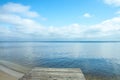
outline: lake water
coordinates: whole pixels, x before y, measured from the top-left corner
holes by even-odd
[[[22,58],[27,58],[32,60],[33,59],[37,57],[42,58],[66,58],[64,57],[69,58],[120,58],[120,43],[105,43],[89,42],[85,43],[84,41],[84,43],[80,42],[76,43],[72,42],[73,43],[56,42],[45,42],[47,43],[43,42],[44,43],[40,42],[1,42],[0,45],[0,58],[1,56],[5,58],[6,58],[10,56],[13,57],[13,56],[18,59],[21,57]]]
[[[92,73],[98,74],[96,73],[103,74],[103,73],[106,74],[114,75],[112,74],[119,75],[120,75],[120,43],[118,42],[0,42],[0,60],[5,60],[18,63],[24,65],[35,67],[37,66],[42,67],[57,67],[64,68],[69,67],[76,68],[80,68],[82,69],[84,73],[89,73],[94,74]]]

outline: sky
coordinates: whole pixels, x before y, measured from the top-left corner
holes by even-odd
[[[99,40],[106,41],[120,41],[120,0],[3,0],[1,1],[0,2],[0,40],[3,41],[30,41],[57,41],[63,40],[64,41],[87,41],[91,40],[94,41]]]

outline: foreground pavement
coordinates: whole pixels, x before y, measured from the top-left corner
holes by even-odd
[[[36,68],[32,69],[29,73],[26,74],[21,78],[18,80],[86,80],[82,72],[79,68]]]

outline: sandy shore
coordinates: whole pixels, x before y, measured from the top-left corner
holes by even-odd
[[[4,72],[5,73],[17,78],[21,78],[24,74],[10,69],[5,67],[1,65],[0,66],[0,71]]]
[[[22,68],[20,67],[22,67],[22,66],[12,63],[4,61],[0,61],[0,80],[17,80],[23,76],[25,74],[20,72],[23,72],[23,70],[26,71]],[[21,68],[21,69],[20,69],[20,68]]]
[[[0,80],[17,80],[19,79],[6,73],[0,70]]]

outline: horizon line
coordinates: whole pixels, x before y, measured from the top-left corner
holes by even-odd
[[[101,41],[95,40],[97,41],[93,41],[89,40],[91,41],[87,40],[89,41],[0,41],[1,42],[45,42],[43,43],[47,42],[46,43],[52,42],[50,43],[54,42],[52,43],[57,42],[66,43],[64,42],[68,43],[72,42],[77,43],[95,43],[96,42],[101,43],[105,43],[116,42],[114,43],[120,42],[120,41],[106,41],[108,40],[103,41],[99,40]]]

